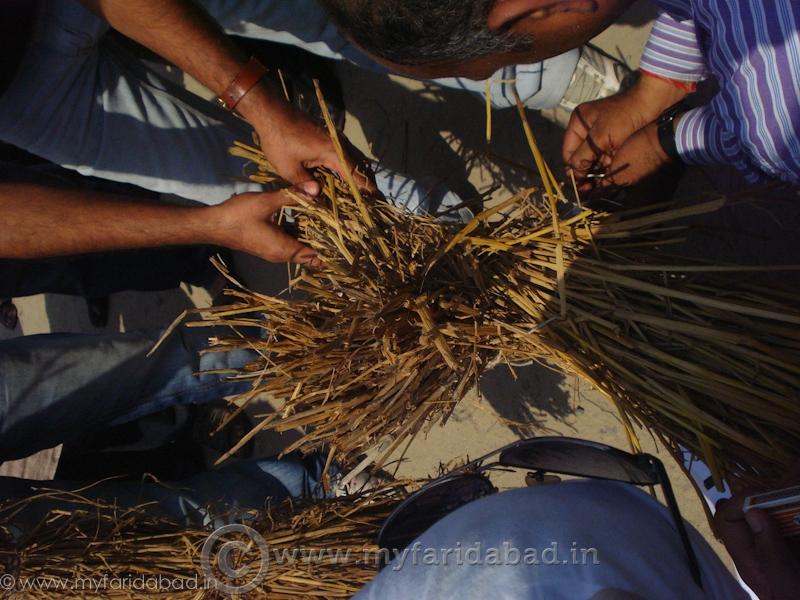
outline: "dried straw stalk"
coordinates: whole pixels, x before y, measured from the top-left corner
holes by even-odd
[[[130,599],[143,597],[142,582],[136,583],[136,577],[159,577],[178,582],[147,588],[147,595],[163,595],[175,600],[230,597],[213,587],[212,578],[232,586],[249,584],[260,571],[262,556],[259,546],[245,535],[226,534],[220,542],[241,541],[250,546],[233,557],[236,567],[248,570],[240,580],[232,580],[216,570],[221,543],[210,545],[211,579],[203,568],[202,552],[212,530],[183,524],[161,516],[151,504],[126,509],[103,501],[91,500],[72,492],[47,492],[35,497],[0,505],[0,534],[14,530],[20,512],[36,508],[37,502],[62,508],[50,508],[40,523],[12,544],[0,544],[0,574],[9,574],[26,587],[24,598],[83,597]],[[349,598],[377,574],[377,532],[392,509],[407,495],[401,483],[394,483],[367,493],[311,503],[288,502],[251,513],[245,522],[262,536],[267,545],[269,562],[257,587],[238,598]]]
[[[290,285],[301,297],[271,297],[240,289],[229,290],[231,305],[200,310],[203,320],[193,326],[229,325],[232,336],[212,338],[210,352],[252,347],[259,357],[246,369],[231,376],[253,380],[253,391],[234,400],[242,407],[263,391],[283,401],[283,410],[264,419],[242,443],[262,429],[302,429],[306,434],[287,450],[330,447],[344,463],[364,454],[379,464],[408,437],[447,419],[454,407],[499,355],[501,361],[532,359],[584,377],[616,403],[636,450],[636,425],[652,429],[674,452],[680,443],[707,461],[718,483],[726,475],[773,480],[796,457],[800,443],[800,317],[795,294],[737,283],[737,275],[753,268],[704,263],[670,256],[664,248],[684,234],[680,219],[721,209],[729,200],[717,198],[681,208],[667,203],[610,215],[582,208],[568,217],[560,216],[567,198],[540,153],[522,108],[519,113],[543,182],[483,212],[458,230],[429,217],[404,213],[379,197],[364,197],[352,186],[320,171],[324,192],[316,204],[297,196],[294,211],[300,239],[318,252],[327,265],[320,271],[299,269]],[[257,180],[275,180],[269,165],[257,149],[239,144],[232,152],[259,165]]]

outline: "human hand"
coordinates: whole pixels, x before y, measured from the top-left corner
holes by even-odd
[[[610,97],[580,105],[573,113],[566,130],[562,149],[562,155],[565,163],[574,174],[582,192],[592,190],[594,182],[586,176],[594,170],[605,172],[612,168],[616,154],[633,135],[655,121],[662,112],[684,97],[686,92],[662,80],[644,76],[628,90]],[[643,140],[639,140],[631,148],[635,148]]]
[[[596,185],[601,188],[622,188],[630,186],[654,174],[662,167],[671,161],[664,151],[658,138],[658,127],[654,122],[633,133],[614,154],[607,166],[606,177],[596,180]]]
[[[761,600],[788,600],[795,599],[800,588],[800,539],[783,538],[776,525],[769,515],[762,510],[752,509],[743,513],[743,501],[751,492],[736,495],[729,500],[724,500],[718,503],[714,520],[717,533],[724,543],[744,581],[749,585]],[[787,487],[800,482],[800,469],[793,479],[777,487]]]
[[[280,191],[261,193],[255,192],[239,194],[219,205],[206,208],[211,217],[206,219],[210,232],[212,243],[251,254],[270,262],[292,262],[313,267],[321,267],[321,261],[314,250],[302,244],[276,224],[282,208],[298,204],[285,189]],[[311,199],[304,191],[298,188],[292,188],[293,193]]]
[[[321,190],[320,184],[314,180],[310,170],[316,167],[326,167],[344,179],[346,170],[353,174],[357,186],[365,191],[376,191],[375,185],[365,157],[340,134],[344,155],[344,165],[340,160],[327,130],[317,125],[312,119],[272,92],[265,84],[254,89],[243,98],[236,108],[256,129],[265,155],[280,176],[313,197],[317,196]]]

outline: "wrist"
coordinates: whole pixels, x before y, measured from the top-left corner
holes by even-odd
[[[677,129],[677,124],[680,119],[685,108],[684,103],[679,103],[664,113],[657,122],[658,137],[659,145],[671,163],[683,164],[683,160],[678,150],[676,133]]]
[[[262,136],[277,128],[282,119],[290,117],[293,107],[270,82],[263,80],[251,89],[249,93],[242,98],[237,107],[237,112],[255,128]]]
[[[241,67],[236,75],[218,98],[223,107],[231,111],[235,111],[238,105],[259,83],[266,75],[268,70],[259,60],[251,56],[249,60]]]
[[[659,133],[659,125],[655,122],[651,122],[645,129],[646,136],[653,154],[658,160],[658,164],[665,164],[671,162],[672,158],[668,154],[662,144]]]
[[[654,121],[668,109],[688,96],[689,92],[673,85],[664,79],[642,75],[630,90],[635,97],[648,123]]]
[[[224,202],[222,204],[191,209],[191,213],[186,220],[187,224],[195,239],[194,244],[205,244],[231,248],[233,243],[236,226],[228,216]]]

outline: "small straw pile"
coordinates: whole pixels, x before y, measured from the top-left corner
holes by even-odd
[[[262,573],[255,588],[237,597],[281,599],[288,598],[350,598],[376,575],[379,555],[376,539],[383,521],[407,494],[399,482],[366,493],[316,502],[291,501],[250,514],[246,524],[260,534],[267,546],[267,562],[262,563],[262,547],[247,533],[226,532],[208,546],[206,568],[203,564],[203,549],[212,530],[183,524],[158,515],[151,504],[126,509],[71,492],[46,492],[36,497],[0,505],[0,535],[14,529],[19,513],[45,503],[50,509],[38,525],[14,543],[0,545],[0,574],[12,575],[19,584],[25,586],[25,598],[79,597],[130,598],[161,594],[174,600],[231,597],[216,590],[214,580],[229,586],[245,586]],[[231,578],[219,570],[219,559],[226,543],[239,544],[239,554],[228,558],[242,575],[240,579]]]
[[[344,182],[320,171],[324,192],[316,204],[295,195],[298,207],[292,209],[301,241],[315,249],[326,263],[322,271],[299,269],[292,281],[293,297],[272,297],[240,289],[230,290],[231,305],[200,310],[203,320],[191,326],[230,326],[232,335],[211,339],[210,352],[249,348],[258,352],[252,365],[231,377],[251,379],[254,390],[234,400],[242,409],[262,391],[284,402],[282,410],[265,418],[241,444],[263,429],[285,430],[300,428],[305,435],[285,451],[326,448],[345,464],[381,463],[410,436],[447,420],[454,407],[492,364],[530,359],[582,376],[603,392],[617,405],[635,451],[637,425],[651,429],[673,452],[685,446],[707,461],[718,485],[726,475],[773,482],[797,456],[800,445],[800,312],[795,294],[738,283],[742,272],[765,269],[709,264],[669,255],[664,247],[682,237],[680,219],[717,210],[732,200],[717,198],[682,208],[667,203],[611,215],[577,207],[565,218],[566,196],[542,157],[520,105],[524,129],[543,184],[517,194],[455,229],[430,217],[404,213],[379,197],[364,197],[351,180]],[[240,144],[233,152],[258,164],[264,181],[275,179],[259,150]]]

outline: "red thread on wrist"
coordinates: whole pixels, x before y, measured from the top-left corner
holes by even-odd
[[[222,94],[218,98],[224,108],[233,111],[246,94],[250,92],[260,80],[264,77],[268,70],[259,60],[254,57],[250,57],[248,61],[235,77],[231,83]]]
[[[674,87],[688,93],[692,93],[696,91],[697,87],[697,82],[683,81],[670,78],[654,73],[641,69],[640,68],[640,73],[645,76],[657,79],[668,83]]]

